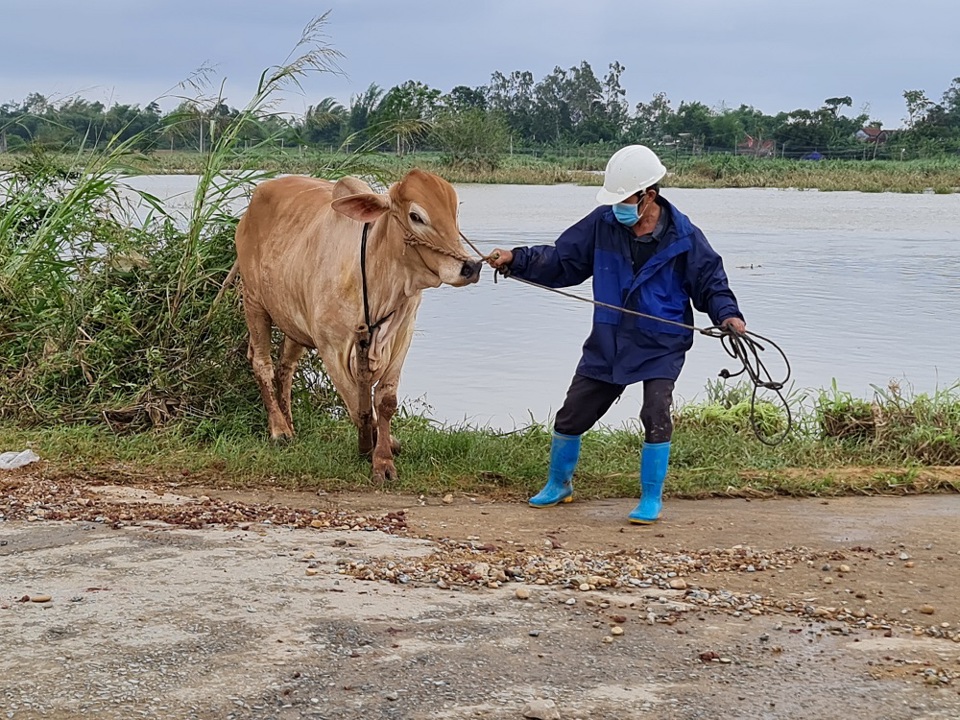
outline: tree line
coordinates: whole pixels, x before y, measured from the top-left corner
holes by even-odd
[[[681,101],[677,106],[662,92],[631,107],[620,81],[624,66],[614,61],[600,78],[585,60],[568,70],[558,67],[538,81],[530,71],[494,72],[486,86],[456,86],[446,93],[414,79],[388,89],[372,84],[345,104],[329,96],[318,100],[301,117],[264,113],[254,123],[245,123],[239,142],[254,145],[267,141],[280,147],[305,147],[326,150],[389,150],[401,155],[414,151],[439,150],[452,162],[495,166],[506,152],[573,152],[586,148],[600,150],[637,141],[686,153],[723,152],[782,157],[898,158],[908,151],[911,157],[960,153],[960,76],[934,101],[922,90],[904,90],[905,113],[904,128],[880,133],[880,124],[866,113],[846,114],[853,105],[851,96],[827,97],[820,108],[787,110],[770,116],[748,105],[712,107],[698,101]],[[241,113],[222,100],[185,100],[166,114],[155,101],[145,106],[101,103],[76,97],[56,103],[35,92],[21,102],[0,105],[0,151],[15,152],[37,146],[49,149],[95,148],[117,140],[130,140],[139,151],[206,151],[214,137]]]

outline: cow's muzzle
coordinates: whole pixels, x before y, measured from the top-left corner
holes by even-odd
[[[482,262],[478,260],[479,261],[468,261],[463,263],[460,273],[461,277],[473,282],[476,282],[479,278],[480,271],[482,266]]]

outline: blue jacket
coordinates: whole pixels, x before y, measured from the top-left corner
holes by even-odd
[[[610,206],[601,206],[562,233],[553,245],[515,248],[510,270],[515,276],[554,288],[574,286],[593,276],[593,292],[595,300],[689,325],[693,324],[692,304],[698,311],[707,313],[715,326],[732,316],[742,318],[735,296],[730,289],[720,256],[712,249],[701,230],[662,197],[656,198],[663,212],[669,213],[668,224],[653,256],[634,274],[629,243],[637,241],[632,231],[616,221]],[[623,386],[648,379],[677,379],[693,340],[693,331],[653,320],[625,314],[595,305],[592,331],[584,344],[577,374]]]

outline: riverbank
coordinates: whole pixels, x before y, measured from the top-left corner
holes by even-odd
[[[384,489],[371,482],[369,462],[357,455],[357,433],[351,423],[326,412],[301,406],[294,414],[298,435],[289,445],[274,445],[264,438],[259,411],[211,422],[181,422],[140,432],[123,432],[120,426],[81,424],[30,428],[8,421],[0,426],[0,451],[31,449],[41,457],[52,478],[83,477],[124,484],[145,481],[199,483],[220,487],[268,487],[333,492],[348,490],[384,490],[438,496],[459,492],[478,493],[497,498],[524,499],[537,490],[544,481],[551,436],[548,428],[538,423],[507,432],[481,427],[440,425],[404,410],[394,420],[394,433],[404,448],[397,461],[399,480]],[[850,494],[905,494],[960,491],[960,400],[954,390],[907,398],[892,393],[867,402],[833,389],[794,409],[794,426],[784,443],[774,446],[763,444],[754,433],[747,400],[738,400],[736,393],[702,404],[684,405],[677,409],[667,494],[681,498],[792,496],[830,496]],[[575,480],[578,498],[627,498],[636,496],[642,432],[637,427],[599,428],[586,434]],[[786,428],[782,409],[761,402],[755,419],[762,437],[775,438]]]
[[[960,191],[960,157],[902,161],[836,160],[808,161],[728,155],[663,156],[669,171],[663,187],[694,188],[788,188],[839,191],[919,193],[928,192],[948,194]],[[386,153],[350,154],[288,150],[259,155],[245,152],[223,159],[224,170],[236,171],[254,168],[273,173],[307,174],[334,178],[346,169],[351,173],[364,172],[387,181],[398,178],[413,166],[427,169],[454,183],[549,185],[564,183],[599,186],[606,158],[586,155],[508,155],[497,168],[480,169],[446,164],[439,153],[415,153],[400,157]],[[147,154],[129,154],[124,163],[129,172],[141,174],[202,174],[207,168],[208,156],[197,153],[158,151]],[[13,154],[0,154],[0,171],[15,169],[28,156]],[[50,154],[50,158],[65,166],[82,167],[86,156]]]

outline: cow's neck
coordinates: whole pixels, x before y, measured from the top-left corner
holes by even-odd
[[[370,226],[366,251],[367,288],[371,322],[375,323],[383,317],[398,310],[406,301],[419,298],[421,291],[429,287],[437,287],[441,284],[440,280],[424,263],[417,249],[404,243],[403,227],[388,212]]]

